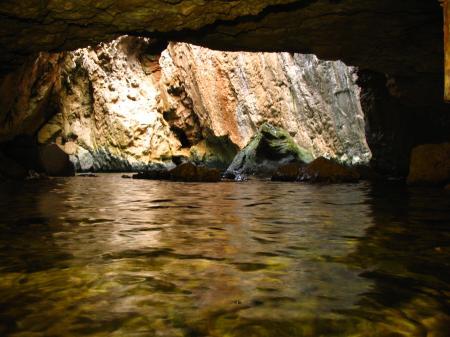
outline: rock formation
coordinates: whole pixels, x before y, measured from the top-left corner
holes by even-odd
[[[34,64],[20,69],[8,78],[20,84],[13,93],[4,84],[0,99],[8,103],[0,115],[12,122],[3,124],[0,135],[5,141],[22,134],[33,135],[38,131],[38,139],[40,144],[57,143],[64,147],[78,170],[116,171],[141,170],[153,163],[163,163],[180,156],[201,164],[224,169],[230,164],[237,152],[245,146],[263,123],[268,122],[287,130],[296,142],[315,157],[325,156],[349,163],[367,163],[370,158],[370,151],[365,140],[364,120],[359,99],[359,88],[356,84],[355,69],[338,62],[322,61],[311,55],[264,53],[219,52],[182,43],[172,44],[159,56],[157,42],[144,38],[122,37],[114,41],[67,53],[52,55],[42,54]],[[29,118],[36,122],[26,124]]]
[[[247,175],[271,175],[280,165],[284,165],[288,163],[308,163],[313,160],[313,156],[306,150],[298,146],[288,132],[282,129],[266,123],[264,123],[248,144],[234,159],[225,174],[229,178],[241,180]]]
[[[294,0],[204,1],[189,0],[163,1],[149,0],[94,2],[89,0],[73,1],[22,1],[4,0],[0,6],[0,73],[2,77],[0,92],[7,88],[9,97],[12,86],[21,91],[25,82],[37,79],[49,83],[51,71],[43,71],[50,76],[36,76],[44,67],[52,68],[58,60],[47,61],[49,54],[41,54],[41,61],[35,62],[37,53],[70,50],[111,40],[127,33],[137,36],[155,37],[165,41],[183,41],[223,50],[235,50],[313,53],[324,59],[339,59],[385,78],[383,98],[389,101],[384,105],[369,106],[368,122],[370,130],[369,143],[374,148],[375,166],[391,173],[406,175],[411,149],[418,144],[449,141],[448,130],[450,126],[450,106],[443,104],[444,62],[442,9],[438,0],[412,0],[398,1],[386,0],[298,1]],[[0,107],[0,129],[6,116],[8,123],[7,129],[14,128],[18,135],[43,122],[42,115],[31,114],[21,123],[9,108],[12,104],[7,104],[7,115]],[[26,71],[27,76],[18,78],[8,73],[22,66],[35,66],[35,72]],[[46,92],[33,89],[32,100],[47,98]],[[47,116],[54,115],[52,109],[46,109]]]
[[[230,140],[241,148],[245,147],[262,123],[267,122],[285,129],[293,136],[297,143],[311,152],[317,157],[322,155],[336,158],[344,162],[355,163],[368,163],[371,155],[365,139],[364,118],[359,99],[359,88],[356,84],[355,69],[338,61],[334,62],[320,61],[315,56],[285,53],[261,53],[219,52],[191,45],[170,43],[168,48],[162,55],[162,79],[164,84],[172,88],[179,88],[171,97],[163,96],[163,110],[168,113],[175,111],[184,116],[195,115],[202,126],[212,130],[215,136],[229,136]],[[188,98],[175,99],[179,90],[186,92]],[[191,138],[192,131],[186,138]]]
[[[158,57],[145,53],[152,46],[148,39],[123,37],[108,44],[101,44],[94,48],[81,49],[66,55],[60,74],[61,89],[54,93],[60,110],[39,132],[38,137],[40,144],[53,141],[60,136],[65,140],[74,143],[74,148],[70,153],[79,170],[112,170],[123,171],[140,169],[153,160],[161,160],[171,157],[181,145],[170,131],[162,116],[157,111],[158,86],[160,73],[158,61]]]
[[[408,184],[413,185],[443,185],[450,183],[450,143],[446,143],[442,144],[427,144],[419,146],[413,149],[411,157],[410,171],[408,178]]]

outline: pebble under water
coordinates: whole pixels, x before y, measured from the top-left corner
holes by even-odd
[[[438,190],[372,185],[364,183],[351,185],[314,185],[260,181],[208,184],[126,180],[114,174],[93,178],[78,177],[0,184],[0,336],[171,336],[251,337],[342,336],[413,336],[450,337],[450,193]]]

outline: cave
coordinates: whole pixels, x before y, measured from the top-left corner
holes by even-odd
[[[0,336],[173,336],[220,337],[419,336],[448,337],[450,322],[450,167],[450,7],[447,0],[225,0],[21,1],[5,0],[0,3],[0,295]]]

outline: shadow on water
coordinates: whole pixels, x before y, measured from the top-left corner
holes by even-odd
[[[450,233],[449,196],[439,191],[406,189],[398,186],[342,185],[320,186],[255,181],[246,183],[194,184],[125,180],[116,175],[102,175],[97,178],[72,178],[4,185],[0,185],[0,336],[243,336],[447,336],[449,323],[449,279]]]

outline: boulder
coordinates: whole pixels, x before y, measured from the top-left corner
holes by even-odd
[[[170,171],[171,180],[177,181],[192,182],[219,182],[221,179],[221,174],[220,170],[212,168],[208,168],[203,166],[197,166],[191,162],[187,162],[180,165]]]
[[[74,166],[70,160],[69,155],[62,150],[57,144],[50,144],[41,147],[39,152],[40,158],[40,162],[45,172],[50,176],[75,176],[75,170]]]
[[[186,162],[179,165],[170,171],[170,175],[172,180],[181,181],[197,181],[197,166],[190,162]]]
[[[441,144],[427,144],[418,146],[414,148],[411,155],[409,176],[408,176],[407,181],[409,185],[444,185],[450,182],[450,143],[445,143]]]
[[[307,163],[313,160],[312,154],[297,145],[294,140],[287,131],[281,128],[280,128],[267,123],[263,124],[244,149],[240,151],[226,171],[225,176],[231,178],[234,176],[253,175],[270,176],[280,166],[290,163]]]
[[[299,174],[300,170],[304,165],[305,164],[297,163],[290,163],[279,167],[272,177],[272,181],[297,181],[299,177]]]
[[[357,182],[360,178],[360,174],[354,169],[347,167],[332,160],[327,159],[322,157],[320,157],[315,160],[309,164],[301,168],[299,174],[299,181],[320,182],[332,183],[351,182]]]

